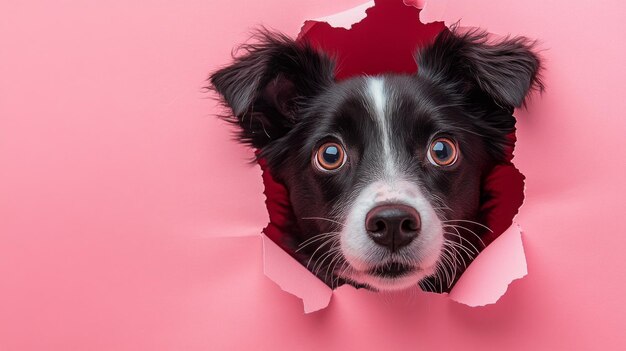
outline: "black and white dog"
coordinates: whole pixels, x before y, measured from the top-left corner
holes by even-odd
[[[398,290],[419,284],[425,290],[446,292],[477,253],[483,248],[480,237],[485,225],[477,222],[481,193],[481,182],[494,166],[505,161],[505,150],[512,143],[508,136],[514,131],[513,109],[522,105],[531,90],[544,88],[539,78],[540,62],[530,41],[522,37],[508,38],[492,44],[484,32],[474,30],[462,34],[453,29],[441,32],[434,42],[415,54],[419,73],[412,75],[360,76],[337,82],[334,78],[335,65],[332,59],[303,42],[297,42],[281,34],[262,32],[255,43],[244,46],[244,54],[236,58],[233,64],[212,74],[209,82],[233,113],[227,119],[238,126],[240,141],[259,149],[258,157],[265,160],[273,176],[287,188],[294,216],[285,246],[292,248],[292,254],[330,286],[346,283],[375,290]]]

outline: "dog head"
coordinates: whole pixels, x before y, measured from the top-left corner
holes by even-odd
[[[476,31],[461,34],[446,29],[429,45],[415,54],[419,72],[414,75],[359,76],[336,82],[334,60],[305,43],[294,41],[280,34],[262,32],[257,43],[244,46],[245,53],[237,58],[233,64],[212,74],[209,80],[233,114],[226,118],[237,125],[240,140],[259,150],[258,157],[265,160],[274,177],[286,186],[294,216],[288,238],[292,253],[331,286],[341,281],[378,290],[402,289],[419,283],[426,289],[434,285],[425,278],[437,276],[440,286],[453,284],[459,273],[481,249],[480,236],[483,225],[476,222],[481,196],[481,182],[494,165],[505,162],[505,151],[511,142],[509,136],[514,130],[513,108],[523,104],[530,90],[543,88],[537,74],[541,64],[525,38],[506,39],[496,43],[489,43],[484,33]]]

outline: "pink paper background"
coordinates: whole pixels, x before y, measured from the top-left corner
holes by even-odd
[[[213,117],[217,105],[200,90],[208,71],[229,62],[231,47],[247,38],[248,29],[260,22],[296,36],[302,20],[321,17],[358,5],[359,1],[209,1],[165,2],[89,1],[0,3],[0,313],[0,350],[91,350],[322,349],[624,349],[626,268],[621,218],[624,212],[626,149],[623,144],[626,127],[624,14],[626,6],[617,1],[585,2],[430,0],[422,13],[422,21],[443,20],[484,27],[492,32],[522,34],[543,40],[548,93],[532,102],[530,111],[519,111],[515,165],[527,176],[526,201],[516,221],[522,225],[529,275],[515,282],[497,304],[474,309],[438,295],[397,296],[379,295],[346,287],[337,290],[328,309],[304,316],[300,299],[284,292],[263,275],[261,237],[217,239],[213,237],[254,235],[266,224],[260,170],[244,163],[253,153],[231,142],[225,126]]]

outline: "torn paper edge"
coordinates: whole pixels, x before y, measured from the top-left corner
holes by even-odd
[[[265,234],[261,234],[263,246],[263,257],[264,271],[265,275],[279,286],[282,290],[291,294],[301,299],[303,303],[305,313],[310,313],[327,307],[330,301],[333,291],[327,285],[314,275],[299,262],[292,257],[269,238]]]
[[[366,10],[370,8],[375,6],[375,2],[372,0],[347,10],[331,15],[314,19],[308,20],[307,21],[319,22],[323,22],[327,23],[334,28],[338,28],[351,29],[353,25],[358,23],[366,17]]]
[[[514,222],[511,226],[478,255],[461,276],[459,280],[448,296],[451,300],[473,307],[483,306],[496,303],[505,293],[512,282],[527,275],[527,267],[522,238],[522,231],[519,225]]]

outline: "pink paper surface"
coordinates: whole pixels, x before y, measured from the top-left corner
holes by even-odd
[[[303,19],[317,18],[357,6],[359,1],[255,1],[199,2],[4,2],[0,4],[0,211],[0,349],[5,350],[340,349],[586,349],[624,349],[626,274],[621,218],[624,214],[626,109],[623,61],[626,51],[623,2],[468,1],[428,1],[421,17],[423,21],[445,20],[447,25],[461,18],[464,26],[478,25],[496,33],[521,34],[541,39],[546,65],[547,94],[533,102],[529,111],[519,111],[515,164],[526,177],[526,200],[516,220],[522,227],[529,276],[513,282],[498,303],[475,309],[455,302],[445,296],[422,293],[394,297],[343,287],[335,291],[328,309],[303,315],[301,300],[283,291],[263,275],[262,239],[254,234],[267,223],[259,168],[245,164],[253,152],[231,142],[227,126],[213,118],[218,106],[200,90],[209,71],[227,63],[232,46],[246,40],[250,28],[259,22],[296,36]],[[248,237],[214,239],[224,235]]]
[[[332,290],[324,283],[312,274],[303,266],[264,234],[262,237],[264,258],[263,262],[264,272],[269,278],[280,286],[283,290],[301,298],[303,302],[304,312],[307,313],[318,311],[328,306],[332,295]]]
[[[376,5],[375,4],[374,0],[369,1],[349,9],[331,15],[313,19],[310,19],[311,21],[328,23],[331,27],[339,28],[350,29],[353,24],[357,23],[366,17],[366,10]]]
[[[514,223],[510,228],[503,233],[479,255],[463,274],[449,295],[451,299],[472,306],[481,306],[494,303],[504,294],[509,285],[513,280],[523,278],[527,273],[527,269],[522,240],[521,231],[518,225]]]

